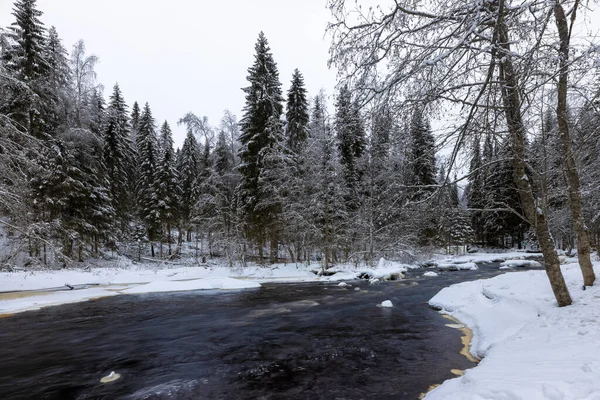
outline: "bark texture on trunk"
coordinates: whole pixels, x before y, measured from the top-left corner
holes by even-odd
[[[502,18],[504,2],[500,0],[499,9],[499,17],[497,29],[499,43],[501,54],[500,69],[500,79],[502,83],[502,95],[506,120],[512,146],[514,177],[520,197],[525,216],[534,227],[540,244],[544,259],[546,272],[559,307],[571,305],[572,301],[561,270],[559,260],[544,212],[536,203],[532,188],[526,174],[525,161],[525,134],[521,111],[521,105],[517,77],[512,62],[508,29],[505,22]]]
[[[567,94],[569,66],[570,31],[565,13],[561,4],[557,2],[554,7],[554,13],[560,41],[559,51],[560,63],[559,79],[557,85],[557,106],[556,110],[558,130],[562,153],[562,162],[567,180],[569,200],[574,227],[576,231],[578,240],[577,249],[579,263],[583,277],[584,286],[593,286],[595,279],[595,275],[590,255],[591,249],[589,236],[582,213],[579,176],[575,159],[572,152],[567,111]],[[572,22],[574,21],[576,8],[572,12]]]

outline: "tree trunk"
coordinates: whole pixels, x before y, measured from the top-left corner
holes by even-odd
[[[567,100],[568,68],[570,40],[570,33],[566,17],[562,5],[557,2],[554,7],[554,13],[560,40],[559,54],[560,58],[560,66],[559,79],[557,85],[557,106],[556,111],[557,115],[558,131],[562,149],[562,161],[568,185],[569,200],[573,222],[577,235],[577,242],[578,259],[585,286],[594,286],[595,276],[590,256],[591,249],[589,237],[582,213],[579,175],[572,151],[567,112]],[[572,22],[574,21],[577,3],[572,12]]]
[[[504,105],[504,111],[512,146],[513,158],[514,177],[526,217],[534,226],[544,258],[546,272],[559,307],[570,305],[572,301],[562,274],[558,257],[543,210],[537,206],[530,182],[526,175],[525,162],[525,138],[517,78],[512,61],[508,31],[506,24],[503,19],[504,9],[504,2],[500,0],[499,19],[497,29],[501,52],[500,56],[500,79],[502,83],[502,97]]]

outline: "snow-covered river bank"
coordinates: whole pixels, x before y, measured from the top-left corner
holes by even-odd
[[[480,254],[438,260],[424,269],[382,260],[376,268],[345,266],[336,267],[332,276],[315,275],[316,268],[290,264],[267,268],[256,266],[232,269],[218,265],[177,267],[170,265],[151,267],[147,265],[105,266],[76,270],[0,273],[0,291],[14,291],[0,295],[0,315],[41,308],[46,306],[125,294],[206,290],[210,296],[231,296],[226,294],[217,295],[215,290],[270,287],[272,283],[291,282],[311,283],[336,292],[351,293],[357,306],[370,308],[393,295],[391,293],[371,299],[373,304],[360,303],[361,296],[366,302],[368,292],[376,293],[394,285],[428,296],[424,301],[457,319],[473,331],[470,353],[483,360],[476,368],[468,369],[464,376],[449,380],[428,394],[426,399],[585,399],[600,400],[600,291],[597,286],[582,291],[579,270],[573,259],[562,258],[563,270],[574,300],[573,306],[560,309],[556,306],[545,273],[535,261],[524,260],[524,253]],[[373,279],[401,278],[404,273],[407,279],[374,286],[362,281],[363,290],[355,292],[351,281],[359,277]],[[391,313],[411,314],[411,308],[420,309],[413,300],[391,298],[394,305]],[[494,278],[461,283],[457,282],[490,276],[490,268],[496,273],[514,270],[522,267],[533,269],[524,272],[503,274]],[[284,306],[275,314],[262,310],[267,315],[284,317],[298,308]],[[93,302],[88,306],[71,305],[92,310],[98,302]],[[331,302],[327,300],[308,300],[319,305]],[[77,290],[53,290],[67,285]],[[403,363],[404,354],[396,365],[404,371]],[[453,351],[457,357],[461,346],[454,345]],[[338,281],[350,282],[351,286],[339,286]],[[220,291],[236,297],[238,292]],[[361,377],[360,367],[353,372]],[[447,367],[455,370],[461,368],[455,365]],[[379,339],[379,332],[370,332]],[[310,313],[318,309],[310,306]],[[388,341],[396,339],[387,335]],[[351,335],[353,327],[345,335]],[[336,330],[335,324],[329,327]]]

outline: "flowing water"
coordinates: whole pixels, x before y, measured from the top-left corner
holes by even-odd
[[[441,288],[454,283],[498,274],[498,264],[483,264],[478,271],[443,272],[436,278],[421,278],[423,270],[407,273],[407,279],[371,285],[363,281],[351,282],[352,287],[339,287],[336,283],[266,284],[260,289],[221,292],[207,291],[119,296],[27,312],[0,319],[0,399],[351,399],[415,399],[431,385],[453,377],[451,369],[465,369],[475,366],[461,354],[461,332],[444,326],[450,322],[426,304]],[[99,380],[113,371],[121,375],[119,380],[102,384]],[[376,307],[384,300],[392,300],[394,308]]]

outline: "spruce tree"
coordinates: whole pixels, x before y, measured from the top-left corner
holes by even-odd
[[[40,165],[31,182],[31,186],[35,209],[42,220],[51,226],[52,236],[62,242],[62,253],[69,259],[76,256],[79,261],[83,260],[85,249],[89,246],[96,253],[100,242],[112,241],[111,231],[114,213],[106,187],[107,182],[102,172],[103,168],[100,160],[92,155],[101,150],[101,140],[83,130],[75,130],[49,142],[40,158]]]
[[[146,103],[143,111],[140,117],[139,128],[137,140],[138,156],[138,175],[137,196],[139,208],[139,214],[146,227],[148,239],[151,243],[152,256],[154,256],[154,248],[152,242],[157,239],[157,235],[159,230],[159,221],[157,217],[157,200],[155,196],[155,182],[157,174],[159,153],[159,146],[155,131],[155,123],[148,103]]]
[[[346,84],[340,90],[336,103],[336,109],[335,126],[341,163],[346,184],[348,188],[349,196],[346,200],[350,209],[357,209],[359,198],[359,185],[363,172],[359,164],[359,160],[364,154],[366,147],[366,137],[357,102],[352,100],[352,96]]]
[[[16,20],[8,29],[8,36],[11,42],[5,50],[3,54],[4,65],[8,71],[13,72],[17,78],[26,83],[30,83],[47,74],[49,68],[48,61],[45,57],[46,49],[45,29],[43,24],[39,18],[43,13],[36,8],[36,0],[17,0],[14,5],[12,14]]]
[[[70,70],[67,56],[67,52],[62,43],[55,28],[51,27],[48,32],[47,45],[45,49],[45,55],[48,65],[48,73],[43,79],[43,84],[39,86],[43,93],[45,100],[42,108],[46,117],[46,125],[52,134],[56,134],[60,127],[65,128],[68,123],[71,104],[70,103]]]
[[[125,230],[131,218],[132,196],[132,188],[131,181],[133,165],[133,156],[131,152],[131,145],[129,139],[129,123],[127,113],[127,105],[121,93],[119,86],[115,84],[106,113],[106,120],[103,134],[104,144],[102,156],[109,184],[109,192],[116,212],[117,218],[121,225],[121,231]]]
[[[89,130],[93,133],[99,137],[103,137],[106,126],[107,114],[106,107],[106,103],[103,95],[96,87],[92,92],[90,98],[88,107],[89,119]]]
[[[288,92],[286,111],[286,135],[287,147],[297,154],[307,138],[309,117],[308,106],[308,102],[306,98],[306,90],[304,86],[304,78],[298,69],[295,69],[292,78],[291,86]]]
[[[435,191],[436,179],[435,141],[428,121],[423,115],[423,111],[419,109],[414,112],[412,116],[410,128],[412,157],[412,183],[419,192],[430,192]]]
[[[193,133],[189,129],[186,138],[181,149],[180,154],[177,160],[177,168],[179,176],[180,199],[179,208],[180,216],[183,227],[186,231],[186,237],[189,242],[191,239],[191,232],[193,211],[199,198],[198,176],[201,166],[201,157],[198,143]]]
[[[7,42],[2,55],[4,68],[15,78],[24,83],[24,87],[15,87],[16,90],[10,92],[7,100],[9,112],[19,127],[23,127],[34,136],[42,138],[47,136],[45,121],[48,119],[46,106],[44,102],[47,95],[46,78],[49,73],[49,66],[46,57],[47,53],[46,30],[39,18],[43,13],[36,8],[36,0],[19,0],[15,2],[12,14],[16,20],[8,27]]]
[[[173,145],[172,132],[166,120],[161,127],[160,138],[160,145],[162,152],[156,175],[154,186],[154,194],[156,205],[157,218],[166,233],[162,236],[167,240],[170,256],[172,251],[171,246],[172,242],[171,229],[173,225],[177,222],[178,212],[178,182],[177,171],[175,167],[176,160]]]
[[[466,191],[467,199],[467,206],[471,210],[471,221],[476,240],[480,243],[485,244],[484,231],[484,216],[483,207],[485,206],[484,189],[484,171],[482,167],[482,162],[480,137],[478,134],[474,139],[472,147],[472,153],[469,172],[470,181]]]
[[[265,154],[282,142],[282,125],[280,119],[283,109],[282,104],[283,100],[277,67],[269,48],[267,39],[261,31],[255,47],[255,61],[248,71],[249,86],[243,89],[246,95],[246,103],[244,107],[244,115],[240,122],[241,134],[239,138],[241,145],[239,153],[241,164],[239,168],[241,175],[241,181],[238,192],[245,221],[247,234],[258,246],[262,255],[262,246],[269,235],[268,227],[276,221],[278,205],[273,203],[271,207],[263,207],[257,211],[257,205],[267,203],[269,194],[261,189],[260,176],[263,171]],[[276,245],[272,236],[272,246]]]

